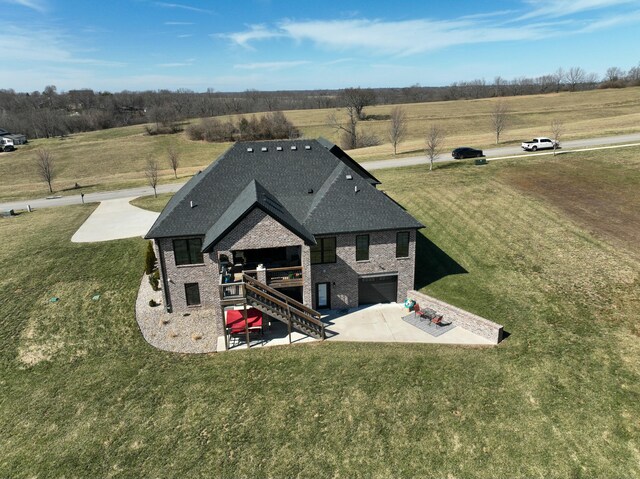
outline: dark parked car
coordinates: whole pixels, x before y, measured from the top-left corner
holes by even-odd
[[[475,158],[483,157],[484,155],[482,150],[480,150],[468,147],[460,147],[452,150],[452,156],[454,159]]]

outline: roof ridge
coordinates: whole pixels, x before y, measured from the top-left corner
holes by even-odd
[[[397,213],[414,221],[414,225],[408,227],[424,227],[424,225],[416,220],[397,202],[366,179],[358,175],[354,175],[351,182],[356,189],[355,193],[362,192],[362,194],[372,193],[383,202],[389,203]],[[313,215],[326,200],[330,202],[331,196],[327,194],[333,187],[338,188],[341,184],[336,180],[341,176],[337,174],[333,181],[323,183],[323,189],[326,185],[326,190],[323,196],[314,206],[305,219],[304,225],[311,228],[313,226],[308,224],[314,220]],[[347,176],[349,171],[354,171],[343,163]],[[332,233],[338,233],[338,231],[332,231]],[[324,234],[327,232],[321,232],[318,234]],[[348,188],[352,191],[354,189]],[[335,173],[338,168],[336,168]]]
[[[313,212],[322,201],[324,197],[331,187],[337,180],[340,176],[340,173],[346,168],[348,168],[346,164],[340,161],[339,162],[334,169],[319,189],[310,206],[304,221],[305,222],[309,219]]]

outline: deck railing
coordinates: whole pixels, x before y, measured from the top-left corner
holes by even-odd
[[[221,281],[220,287],[221,293],[221,297],[223,300],[228,299],[241,298],[245,296],[245,282],[223,283]]]
[[[295,266],[293,267],[271,268],[266,270],[267,285],[274,287],[290,287],[303,286],[302,266]]]
[[[266,268],[263,270],[243,270],[242,273],[253,279],[259,280],[258,271],[264,271],[266,278],[266,284],[275,288],[282,288],[303,286],[303,271],[302,266],[290,266],[288,267]]]

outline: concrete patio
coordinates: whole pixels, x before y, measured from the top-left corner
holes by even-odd
[[[381,304],[344,311],[331,310],[322,318],[326,325],[325,329],[328,341],[373,342],[394,342],[411,343],[473,345],[489,346],[494,344],[489,340],[463,328],[458,326],[437,337],[431,335],[406,322],[401,318],[409,314],[402,304],[392,303],[390,304]],[[253,335],[251,341],[251,347],[266,347],[290,344],[286,325],[275,320],[270,330],[265,331],[264,336]],[[292,344],[318,341],[308,336],[297,332],[292,332]],[[233,338],[228,351],[247,349],[246,341],[242,338]],[[216,351],[221,352],[225,351],[224,336],[219,336]]]

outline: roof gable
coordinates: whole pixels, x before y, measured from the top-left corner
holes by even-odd
[[[256,180],[252,180],[242,191],[215,223],[206,233],[202,250],[207,252],[230,231],[251,211],[256,207],[259,208],[302,239],[308,244],[316,244],[314,236],[290,214],[278,200]]]

